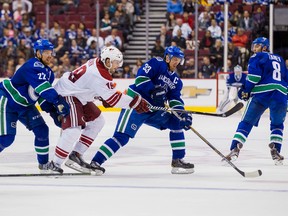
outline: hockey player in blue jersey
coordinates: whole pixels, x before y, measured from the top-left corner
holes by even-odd
[[[287,106],[287,96],[288,74],[283,58],[275,54],[269,53],[269,40],[264,37],[258,37],[252,43],[251,49],[254,53],[249,60],[248,69],[248,73],[246,81],[243,87],[238,92],[239,98],[248,101],[246,109],[241,121],[239,124],[230,147],[231,153],[225,157],[229,160],[236,160],[239,155],[240,150],[245,142],[253,126],[257,126],[262,115],[267,108],[270,112],[270,144],[269,144],[271,155],[275,165],[282,165],[283,163],[284,157],[280,155],[281,148],[283,137],[284,121],[286,116]]]
[[[143,123],[161,130],[170,129],[170,143],[172,150],[172,174],[187,173],[194,173],[194,165],[186,162],[183,159],[185,155],[185,139],[183,129],[189,130],[192,123],[192,116],[186,113],[183,113],[180,120],[172,114],[162,111],[149,112],[140,114],[132,109],[122,109],[114,133],[113,137],[105,141],[93,158],[91,164],[101,165],[109,158],[116,153],[119,149],[127,144],[130,138],[134,138]],[[181,91],[183,84],[175,71],[178,64],[183,64],[184,60],[184,53],[177,47],[171,46],[165,49],[164,59],[159,57],[150,59],[139,68],[134,84],[130,86],[126,93],[132,97],[139,94],[151,104],[151,105],[164,107],[167,101],[171,108],[184,109],[184,103],[181,97]]]
[[[224,95],[223,99],[221,101],[217,110],[217,112],[221,113],[226,110],[225,109],[232,101],[236,104],[238,101],[238,97],[237,93],[240,88],[244,85],[246,79],[246,75],[247,74],[243,73],[242,67],[239,65],[237,65],[234,67],[234,71],[227,76],[226,84],[227,88],[227,90]]]
[[[40,172],[47,172],[54,169],[53,163],[49,163],[49,129],[40,113],[34,104],[38,101],[42,109],[50,113],[55,122],[59,123],[58,117],[67,115],[69,112],[69,106],[64,99],[60,97],[52,86],[54,79],[54,73],[48,65],[51,63],[54,53],[54,47],[52,43],[45,39],[38,39],[34,45],[34,51],[35,57],[30,59],[26,62],[17,70],[12,78],[3,80],[0,84],[0,152],[1,152],[12,144],[15,138],[17,125],[17,121],[19,121],[26,126],[27,129],[33,132],[35,136],[34,145],[37,154],[37,158],[39,165]]]

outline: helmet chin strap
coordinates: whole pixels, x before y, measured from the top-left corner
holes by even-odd
[[[113,74],[111,73],[112,64],[111,61],[110,61],[110,67],[109,67],[106,65],[106,61],[102,63],[104,64],[104,66],[107,68],[110,74]],[[109,59],[110,60],[110,59]]]

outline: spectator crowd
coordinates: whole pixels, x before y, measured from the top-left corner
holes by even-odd
[[[100,29],[95,28],[96,24],[94,19],[91,26],[85,19],[76,21],[64,22],[59,18],[62,14],[67,15],[72,10],[78,12],[83,5],[88,7],[95,8],[95,1],[89,0],[70,0],[50,1],[50,8],[55,7],[50,12],[50,22],[50,26],[46,26],[46,22],[39,19],[40,6],[45,6],[46,1],[26,0],[0,0],[0,77],[11,77],[17,69],[27,60],[33,56],[33,49],[32,44],[39,38],[49,39],[55,46],[56,55],[52,67],[56,77],[60,77],[64,72],[73,70],[87,60],[98,56],[102,47],[112,45],[123,51],[131,36],[135,23],[141,21],[142,9],[144,5],[144,0],[113,0],[101,1],[100,20]],[[223,4],[226,0],[199,0],[198,17],[195,19],[195,0],[167,0],[167,7],[166,22],[161,28],[158,35],[155,39],[155,45],[150,51],[151,57],[162,56],[165,48],[171,45],[177,45],[184,51],[186,58],[185,64],[178,67],[178,74],[184,78],[195,78],[195,61],[199,61],[198,78],[214,78],[218,72],[223,70],[224,39],[223,35],[224,21],[224,9]],[[229,4],[228,23],[228,73],[237,64],[241,65],[243,69],[247,69],[247,61],[251,55],[250,46],[253,38],[260,36],[268,36],[268,23],[269,11],[268,0],[228,0]],[[134,77],[142,62],[139,58],[134,66],[125,64],[114,77],[129,78]],[[286,6],[287,1],[279,0],[273,0],[274,4]],[[195,39],[195,25],[196,21],[198,25],[198,40]],[[193,55],[197,46],[199,59],[195,60]]]

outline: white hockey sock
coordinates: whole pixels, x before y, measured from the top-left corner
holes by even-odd
[[[103,127],[105,122],[103,115],[101,115],[93,121],[88,122],[85,128],[83,129],[80,137],[74,148],[74,151],[78,152],[79,154],[83,155],[93,142]]]
[[[79,127],[74,127],[72,128],[68,128],[63,131],[62,130],[62,134],[57,144],[53,161],[57,164],[61,165],[63,162],[67,157],[71,151],[75,143],[79,138],[81,132],[81,128]]]

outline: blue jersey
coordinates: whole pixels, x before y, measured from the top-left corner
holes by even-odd
[[[184,103],[181,97],[181,92],[183,84],[179,77],[175,71],[170,71],[166,62],[162,58],[158,57],[157,58],[153,58],[139,68],[134,84],[129,86],[127,94],[133,97],[137,93],[139,94],[151,104],[154,105],[151,96],[151,92],[157,87],[164,87],[166,91],[166,97],[168,101],[171,108],[184,109]]]
[[[58,94],[52,86],[54,79],[54,74],[50,67],[46,66],[42,63],[36,58],[31,58],[25,63],[15,72],[14,76],[10,79],[3,80],[0,84],[0,89],[5,92],[5,95],[8,99],[8,105],[16,110],[25,110],[25,107],[35,104],[40,97],[44,99],[53,104],[58,101]]]
[[[230,73],[227,78],[226,83],[227,86],[242,87],[240,86],[244,85],[247,75],[244,73],[239,74],[241,75],[237,75],[237,74],[233,72],[234,73]]]
[[[288,77],[287,70],[283,58],[277,55],[266,52],[260,52],[253,55],[250,59],[248,65],[248,73],[247,78],[245,84],[245,90],[255,96],[264,97],[272,92],[279,92],[275,95],[279,95],[280,98],[282,94],[285,98],[287,94]]]

